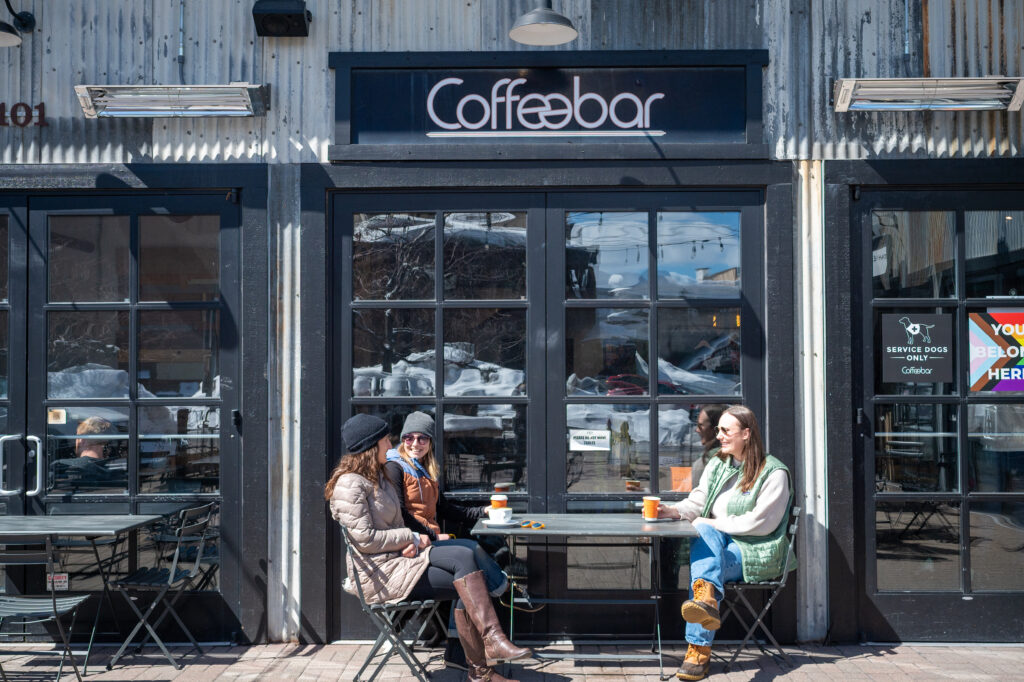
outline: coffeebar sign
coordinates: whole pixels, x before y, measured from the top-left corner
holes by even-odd
[[[882,356],[881,361],[883,383],[937,383],[952,382],[954,377],[953,332],[953,315],[947,314],[885,314],[881,315]]]
[[[546,143],[584,138],[596,142],[742,143],[746,142],[746,69],[741,66],[568,68],[352,69],[351,140],[353,144],[458,144]]]

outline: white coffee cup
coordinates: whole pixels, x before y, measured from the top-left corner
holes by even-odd
[[[509,507],[489,507],[488,512],[489,520],[493,523],[510,523],[512,519],[512,509]]]

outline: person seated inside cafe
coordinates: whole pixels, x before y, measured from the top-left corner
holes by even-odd
[[[708,463],[697,486],[685,500],[673,505],[659,504],[659,517],[690,520],[698,534],[690,545],[690,598],[682,606],[688,650],[675,677],[684,680],[701,680],[709,673],[711,644],[721,624],[719,604],[723,597],[725,583],[740,581],[752,582],[777,578],[796,565],[784,565],[788,554],[787,519],[792,500],[790,473],[782,462],[766,453],[754,413],[745,406],[731,406],[722,413],[716,430],[720,450]]]
[[[55,464],[55,472],[59,486],[63,477],[66,483],[78,485],[108,484],[124,475],[119,472],[112,472],[107,466],[110,460],[111,441],[96,437],[115,433],[115,429],[109,421],[97,416],[93,416],[81,421],[76,429],[76,435],[83,437],[75,439],[75,457],[61,460]]]

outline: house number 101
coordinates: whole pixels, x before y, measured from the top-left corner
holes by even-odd
[[[0,101],[0,127],[4,127],[12,125],[19,127],[26,127],[34,122],[35,126],[43,127],[48,125],[45,116],[45,103],[40,103],[34,106],[23,102],[19,102],[11,106],[8,113],[8,108],[6,103]]]

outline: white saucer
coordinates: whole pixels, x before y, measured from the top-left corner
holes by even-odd
[[[645,518],[643,519],[644,523],[657,523],[671,521],[674,519],[667,518],[657,518],[651,519]]]
[[[509,527],[519,525],[520,521],[512,520],[508,522],[503,522],[495,521],[488,519],[482,519],[482,522],[484,525],[498,527]]]

